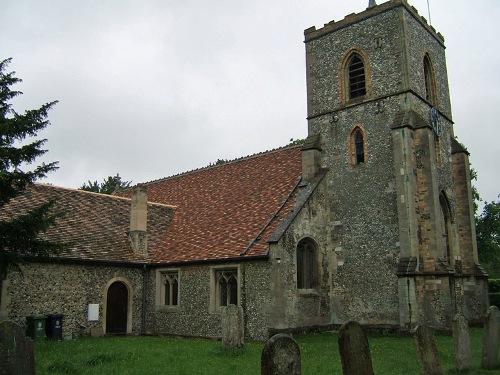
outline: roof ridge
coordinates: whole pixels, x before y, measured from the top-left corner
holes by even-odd
[[[130,197],[114,195],[115,194],[106,194],[89,191],[75,188],[65,187],[50,184],[46,183],[35,182],[34,185],[37,186],[46,187],[54,189],[63,190],[79,194],[86,194],[91,195],[105,199],[116,199],[128,201],[132,201]],[[158,206],[163,206],[168,207],[175,208],[178,206],[173,205],[155,202],[151,201],[147,201],[148,204]],[[127,189],[122,189],[125,190]]]
[[[155,183],[179,177],[184,176],[206,170],[218,168],[225,166],[229,164],[233,164],[266,155],[289,149],[300,148],[303,146],[300,144],[298,145],[290,145],[279,147],[272,149],[237,158],[230,160],[224,160],[224,162],[220,164],[210,164],[207,166],[198,168],[168,176],[154,180],[149,181],[140,183],[141,184],[146,185]],[[124,190],[132,189],[132,187],[129,188]]]

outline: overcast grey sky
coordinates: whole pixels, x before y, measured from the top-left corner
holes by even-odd
[[[305,72],[303,30],[313,25],[318,28],[332,20],[339,20],[349,13],[364,11],[369,0],[213,0],[209,1],[193,0],[3,0],[0,15],[0,59],[14,57],[10,66],[24,82],[15,88],[25,93],[13,102],[18,113],[53,100],[60,100],[49,116],[52,123],[42,135],[48,142],[47,161],[59,160],[60,169],[43,181],[61,186],[77,188],[88,180],[101,180],[117,173],[134,183],[149,181],[205,166],[219,159],[233,159],[285,145],[291,140],[307,136]],[[500,134],[497,112],[500,102],[500,55],[498,51],[500,0],[429,0],[431,24],[445,36],[455,133],[471,154],[471,163],[479,173],[478,188],[485,201],[496,200],[500,190],[500,169],[497,162]],[[427,0],[409,0],[423,16],[429,19]]]

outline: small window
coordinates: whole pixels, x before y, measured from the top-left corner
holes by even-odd
[[[211,311],[216,313],[220,311],[221,307],[227,306],[231,304],[239,306],[239,296],[240,292],[239,277],[239,270],[237,266],[233,268],[213,268],[211,276]]]
[[[238,305],[238,291],[237,274],[237,270],[224,270],[217,272],[217,280],[218,296],[218,300],[219,306],[227,306],[231,304]]]
[[[158,311],[176,311],[180,303],[180,271],[171,269],[161,269],[156,271],[156,306]]]
[[[424,76],[425,92],[425,99],[433,105],[436,105],[436,91],[435,78],[433,68],[429,56],[426,54],[423,61]]]
[[[356,126],[351,132],[349,138],[350,165],[357,165],[366,163],[367,159],[366,148],[366,143],[365,134],[363,130],[360,126]]]
[[[316,285],[316,251],[314,243],[311,241],[306,239],[299,242],[297,249],[297,289],[313,289]]]
[[[362,132],[358,129],[357,129],[354,136],[355,148],[356,164],[364,163],[364,141]]]
[[[177,306],[179,298],[179,287],[178,272],[176,271],[174,272],[168,272],[164,274],[164,305],[171,306]]]
[[[352,99],[366,95],[366,84],[364,63],[363,62],[358,55],[355,54],[350,61],[348,66],[349,84],[349,98]]]

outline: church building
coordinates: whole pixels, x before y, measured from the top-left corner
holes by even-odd
[[[1,285],[0,320],[6,318],[25,324],[26,315],[63,313],[65,334],[89,334],[91,329],[124,334],[166,334],[215,338],[221,336],[221,308],[232,303],[242,308],[245,338],[265,341],[272,332],[334,326],[354,320],[364,325],[407,328],[420,324],[449,328],[455,314],[461,312],[473,323],[482,321],[488,307],[487,275],[478,260],[467,149],[455,139],[448,84],[444,38],[405,0],[391,0],[378,5],[372,0],[367,9],[317,28],[305,29],[308,135],[302,145],[288,146],[146,183],[110,196],[39,184],[3,208],[0,218],[9,218],[50,199],[56,199],[58,209],[66,214],[44,237],[70,244],[67,252],[48,258],[28,257],[20,272],[12,271]]]

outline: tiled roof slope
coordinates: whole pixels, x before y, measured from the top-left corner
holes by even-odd
[[[132,249],[128,235],[130,220],[131,199],[39,184],[31,187],[21,196],[11,201],[0,210],[0,219],[10,218],[22,214],[44,202],[55,199],[55,210],[64,212],[64,217],[58,219],[56,225],[43,234],[43,238],[71,244],[68,250],[60,254],[60,258],[124,262],[143,262],[148,261],[147,257],[136,255]],[[148,249],[152,251],[160,245],[173,215],[174,207],[158,204],[148,204]]]
[[[147,183],[148,201],[170,204],[176,206],[175,214],[171,225],[164,238],[164,243],[152,257],[154,263],[168,263],[228,259],[266,255],[268,247],[267,240],[282,220],[293,207],[293,200],[297,185],[301,177],[301,154],[300,147],[288,147],[259,154],[218,165]],[[130,190],[119,194],[130,194]]]

